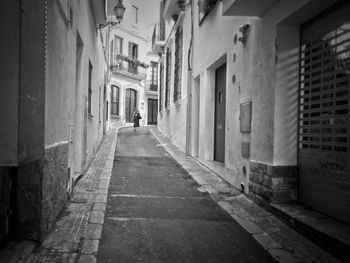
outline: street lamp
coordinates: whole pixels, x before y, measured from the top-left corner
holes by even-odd
[[[115,14],[115,16],[117,21],[110,21],[103,24],[99,26],[100,29],[106,27],[108,25],[114,26],[115,25],[120,24],[123,18],[124,14],[124,13],[126,9],[123,4],[122,1],[123,0],[118,0],[118,2],[116,6],[115,6],[113,10]]]
[[[114,8],[115,15],[118,22],[120,25],[120,23],[123,18],[124,13],[126,9],[122,3],[122,0],[118,0],[118,2],[116,6]]]

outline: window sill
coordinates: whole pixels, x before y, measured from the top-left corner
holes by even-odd
[[[90,118],[94,118],[94,115],[93,115],[89,113],[88,114],[89,119]]]

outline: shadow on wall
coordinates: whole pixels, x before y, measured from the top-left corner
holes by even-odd
[[[287,165],[296,164],[297,138],[298,112],[298,98],[299,76],[299,49],[298,40],[294,44],[286,43],[286,39],[283,40],[280,46],[281,51],[277,50],[276,65],[275,112],[275,127],[274,142],[275,146],[274,153],[274,163],[277,164]]]

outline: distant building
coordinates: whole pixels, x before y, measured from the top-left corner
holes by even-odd
[[[132,117],[134,109],[138,108],[142,118],[140,122],[141,125],[153,124],[157,124],[158,105],[157,64],[158,56],[150,53],[150,41],[147,37],[146,18],[140,5],[140,1],[124,1],[126,9],[122,23],[119,25],[109,27],[109,64],[111,72],[111,100],[110,111],[112,118],[118,119],[120,123],[125,124],[132,123]]]
[[[297,202],[350,224],[350,185],[349,181],[350,139],[350,85],[349,62],[350,32],[350,7],[348,1],[329,0],[325,1],[308,0],[304,1],[273,0],[269,1],[222,0],[165,0],[162,5],[161,13],[164,19],[165,37],[153,43],[153,53],[162,55],[159,61],[159,102],[158,129],[172,139],[175,144],[252,197],[268,202],[283,203]]]
[[[58,214],[65,205],[72,190],[74,181],[81,175],[88,166],[100,144],[104,133],[109,129],[109,114],[107,110],[110,96],[109,89],[107,65],[104,52],[103,31],[98,29],[100,24],[106,23],[105,0],[81,1],[58,0],[54,1],[28,1],[6,0],[1,3],[1,33],[6,39],[2,38],[0,45],[2,57],[1,61],[0,118],[0,236],[0,243],[4,244],[10,237],[41,241],[51,228]]]

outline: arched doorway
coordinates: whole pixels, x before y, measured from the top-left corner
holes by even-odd
[[[137,96],[136,98],[137,93],[135,90],[131,89],[126,89],[125,100],[125,116],[126,122],[132,122],[132,115],[134,110],[136,106],[136,102]]]

